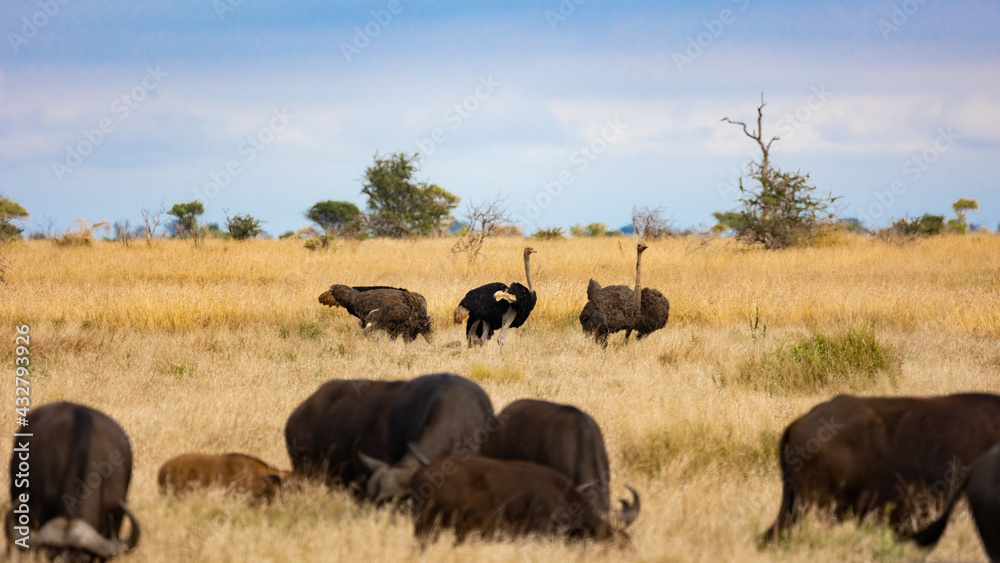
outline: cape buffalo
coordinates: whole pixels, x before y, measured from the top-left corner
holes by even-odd
[[[23,548],[44,548],[52,555],[63,553],[74,559],[95,557],[105,559],[127,552],[136,546],[140,536],[139,522],[127,507],[126,498],[132,471],[132,453],[127,435],[117,423],[102,412],[69,402],[55,402],[33,409],[27,418],[29,424],[21,432],[27,436],[15,436],[10,468],[12,508],[6,514],[5,527],[9,542]],[[118,539],[125,515],[130,519],[132,531],[127,540]]]
[[[610,508],[609,464],[602,432],[594,419],[588,414],[573,406],[532,399],[521,399],[505,407],[497,417],[501,424],[499,430],[490,434],[480,453],[484,456],[498,459],[526,461],[549,467],[565,475],[583,494],[598,513],[608,515]],[[639,513],[632,507],[624,505],[623,517],[627,527]]]
[[[905,521],[920,513],[917,500],[922,495],[933,500],[943,501],[984,452],[1000,440],[1000,396],[985,394],[959,394],[947,396],[925,398],[905,397],[860,397],[841,395],[816,406],[787,427],[780,442],[779,459],[783,480],[782,500],[777,518],[761,539],[771,543],[792,524],[806,507],[832,508],[839,519],[851,514],[860,517],[872,513],[888,515],[890,523],[901,533]]]
[[[982,456],[961,487],[953,494],[940,517],[935,521],[909,538],[924,547],[936,545],[947,525],[951,513],[960,496],[965,493],[982,542],[991,561],[1000,561],[1000,443]]]
[[[547,467],[525,462],[514,462],[481,457],[464,458],[456,456],[445,456],[423,467],[414,475],[410,488],[415,535],[423,545],[430,539],[435,539],[438,527],[453,528],[457,542],[462,542],[469,532],[478,531],[488,538],[497,534],[516,536],[533,533],[581,539],[592,538],[601,541],[616,542],[623,546],[631,544],[627,533],[612,527],[607,520],[597,513],[566,476]],[[639,506],[639,495],[632,488],[633,504]]]
[[[270,501],[284,481],[292,476],[292,472],[273,468],[258,458],[238,453],[231,453],[220,455],[190,453],[177,456],[164,463],[158,473],[158,483],[162,494],[172,491],[179,493],[199,486],[204,487],[219,485],[232,488],[236,491],[250,494],[257,499]]]
[[[452,453],[471,456],[478,452],[490,425],[494,422],[492,405],[484,390],[472,381],[453,374],[442,373],[421,376],[409,381],[338,380],[327,382],[295,409],[285,427],[286,446],[295,471],[311,478],[323,477],[328,484],[339,483],[378,502],[408,495],[410,479],[421,465],[420,456],[414,452],[415,448],[430,460]]]

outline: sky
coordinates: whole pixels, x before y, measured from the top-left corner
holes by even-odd
[[[402,0],[281,2],[270,0],[4,0],[0,26],[0,191],[30,211],[27,231],[67,229],[75,219],[141,222],[140,210],[199,199],[205,206],[204,222],[222,222],[227,215],[252,214],[272,236],[307,225],[306,210],[319,200],[347,200],[364,207],[360,180],[375,155],[420,152],[419,180],[436,184],[463,198],[457,216],[470,204],[506,197],[511,217],[529,233],[537,228],[601,222],[615,228],[628,224],[635,206],[660,207],[677,228],[712,226],[712,212],[738,208],[738,180],[759,153],[754,142],[722,117],[754,124],[763,97],[763,136],[774,141],[769,159],[779,169],[807,174],[819,193],[837,195],[837,213],[875,227],[926,213],[952,216],[951,203],[963,196],[979,200],[970,221],[996,231],[1000,218],[1000,2],[923,0],[794,2],[751,0],[620,2],[585,0],[414,2]]]

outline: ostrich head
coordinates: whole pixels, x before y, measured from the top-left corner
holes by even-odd
[[[530,247],[525,247],[523,254],[523,255],[526,260],[530,258],[530,254],[536,253],[537,251]]]
[[[643,242],[639,242],[637,245],[637,253],[641,253],[647,249],[649,247]]]

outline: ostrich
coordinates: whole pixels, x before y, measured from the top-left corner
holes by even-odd
[[[470,348],[475,344],[481,345],[492,336],[493,332],[499,328],[498,342],[501,351],[505,342],[505,335],[508,328],[517,328],[524,324],[536,304],[537,297],[532,285],[530,266],[530,255],[537,251],[527,246],[523,252],[525,275],[527,287],[517,282],[512,282],[509,286],[500,282],[491,283],[475,288],[467,293],[453,313],[455,323],[459,324],[465,319],[468,344]]]
[[[319,302],[330,307],[342,306],[353,316],[357,318],[365,336],[369,336],[373,330],[385,330],[392,340],[400,336],[408,343],[414,340],[418,335],[422,335],[428,343],[432,343],[432,334],[431,319],[428,315],[426,300],[422,295],[399,288],[384,286],[350,286],[335,284],[319,296]]]
[[[622,285],[603,287],[591,278],[587,290],[588,301],[579,317],[584,332],[593,335],[596,342],[606,348],[608,336],[622,330],[626,330],[625,339],[626,344],[633,330],[637,330],[637,339],[641,339],[650,333],[665,326],[669,315],[669,302],[658,290],[641,287],[641,256],[648,246],[641,242],[637,244],[636,279],[634,290]]]

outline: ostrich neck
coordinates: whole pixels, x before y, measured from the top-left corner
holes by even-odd
[[[633,301],[636,311],[641,310],[641,259],[642,253],[638,251],[637,255],[635,287],[633,297]]]
[[[530,267],[530,254],[524,256],[525,275],[527,287],[529,291],[533,291],[532,281]]]

